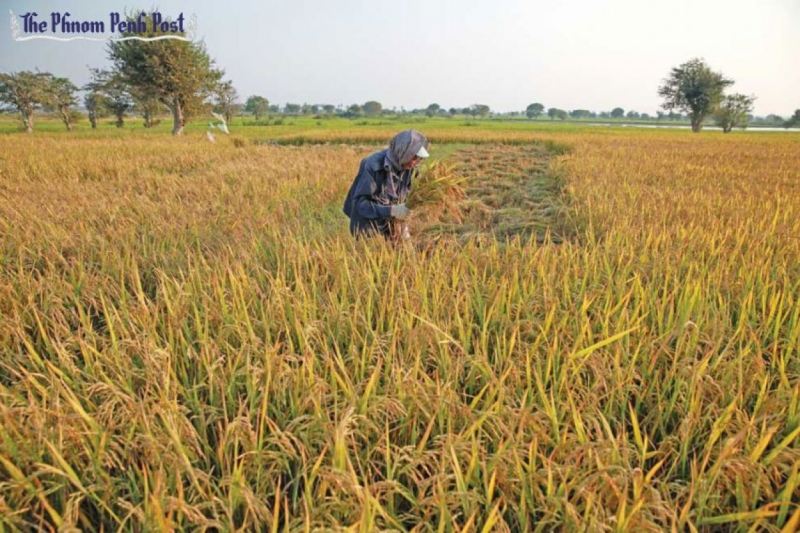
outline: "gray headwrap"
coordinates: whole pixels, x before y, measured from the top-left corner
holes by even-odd
[[[400,132],[392,138],[387,153],[387,158],[396,169],[400,169],[411,160],[421,147],[427,148],[429,144],[426,138],[419,132],[413,129],[409,129]]]

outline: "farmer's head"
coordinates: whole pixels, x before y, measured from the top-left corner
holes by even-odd
[[[429,156],[427,150],[429,143],[425,137],[419,132],[412,129],[401,131],[401,132],[394,136],[389,145],[388,157],[394,166],[401,169],[411,169],[415,167],[425,158]]]

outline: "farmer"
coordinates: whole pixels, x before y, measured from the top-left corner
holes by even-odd
[[[421,133],[411,128],[399,133],[392,138],[388,148],[372,154],[361,161],[359,170],[345,200],[343,212],[350,217],[350,231],[356,238],[363,237],[383,236],[386,240],[395,243],[410,237],[404,221],[410,213],[410,209],[404,205],[411,189],[412,179],[419,172],[416,168],[421,161],[429,156],[427,150],[429,143]]]

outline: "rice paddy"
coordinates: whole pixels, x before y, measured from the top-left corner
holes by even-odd
[[[256,130],[210,144],[199,131],[178,140],[156,131],[4,134],[0,146],[0,530],[105,531],[796,531],[800,525],[800,141],[796,134],[723,134],[621,130],[460,128],[413,124],[432,140],[433,163],[425,170],[410,223],[417,247],[352,241],[340,207],[361,158],[380,147],[401,126],[287,130],[276,144],[272,129]]]

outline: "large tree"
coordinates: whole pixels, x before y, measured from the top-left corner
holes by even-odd
[[[723,97],[724,89],[734,83],[731,79],[725,78],[721,73],[715,72],[701,59],[695,58],[673,69],[668,77],[659,88],[658,93],[664,100],[663,108],[668,110],[677,109],[687,113],[690,119],[693,132],[699,132],[702,127],[702,123],[717,107]]]
[[[47,73],[24,71],[19,73],[0,74],[0,102],[12,106],[20,113],[24,129],[29,133],[33,133],[33,114],[34,110],[47,102],[47,93],[49,81],[52,76]]]
[[[717,125],[722,128],[724,133],[728,133],[735,127],[742,128],[746,128],[748,123],[748,114],[752,112],[753,108],[754,96],[748,96],[741,94],[732,94],[724,97],[715,109],[713,113],[713,117]]]
[[[109,57],[125,82],[132,88],[156,98],[170,110],[173,116],[173,135],[182,135],[187,120],[205,109],[204,101],[210,96],[222,77],[224,71],[216,69],[203,44],[175,39],[164,39],[155,41],[112,41],[108,48]],[[141,34],[128,32],[122,36],[160,37],[165,36],[160,29],[152,27],[152,21],[148,21],[147,31]],[[132,17],[127,18],[132,22],[136,19]]]
[[[544,111],[545,107],[540,103],[533,103],[528,105],[526,109],[526,115],[529,119],[533,119],[539,117]]]
[[[624,117],[625,113],[624,109],[620,107],[615,107],[611,112],[610,116],[613,118],[620,118]]]
[[[246,101],[244,108],[245,111],[253,114],[256,120],[259,120],[261,116],[266,116],[269,111],[269,101],[264,96],[252,95]]]

